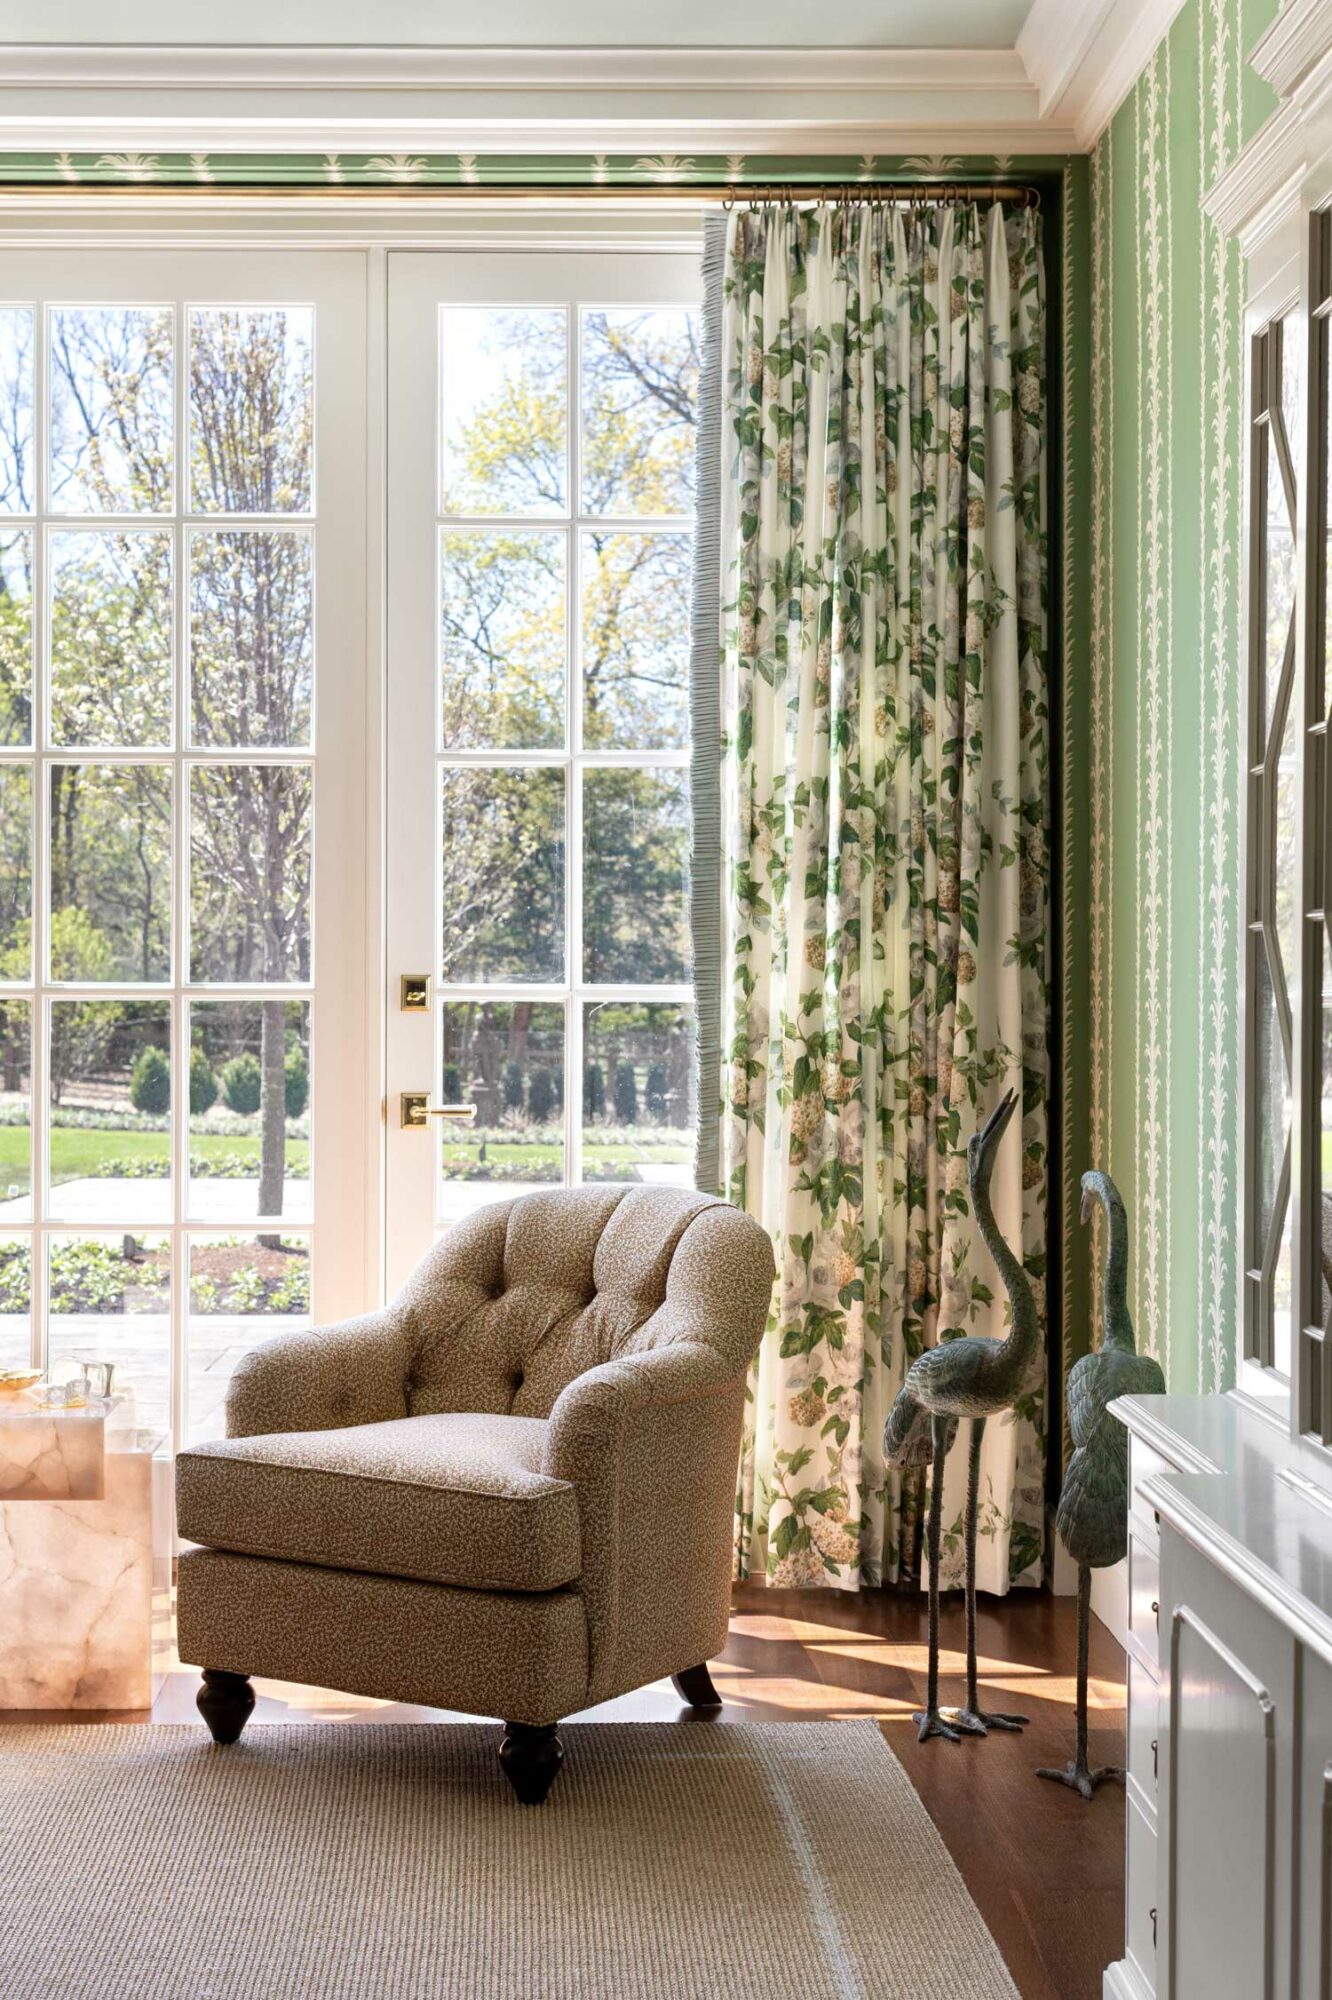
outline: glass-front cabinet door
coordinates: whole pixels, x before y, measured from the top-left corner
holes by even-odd
[[[240,1353],[273,1332],[365,1303],[365,1202],[373,1171],[357,1120],[363,1120],[365,279],[359,256],[65,252],[9,256],[0,279],[0,1366],[31,1360],[64,1377],[86,1359],[112,1362],[141,1428],[162,1446],[222,1432],[225,1385]]]
[[[388,1278],[392,1289],[440,1229],[480,1205],[527,1189],[564,1184],[693,1181],[695,1043],[688,921],[690,575],[699,325],[696,257],[392,254],[389,261],[388,870]]]

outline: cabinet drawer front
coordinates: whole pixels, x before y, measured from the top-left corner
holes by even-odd
[[[1138,1531],[1134,1522],[1130,1530],[1128,1553],[1129,1575],[1129,1635],[1132,1648],[1154,1674],[1159,1672],[1159,1607],[1160,1585],[1158,1553]]]
[[[1148,1479],[1162,1475],[1168,1475],[1177,1469],[1158,1453],[1135,1436],[1130,1439],[1130,1492],[1129,1505],[1135,1528],[1152,1547],[1156,1546],[1158,1537],[1154,1510],[1149,1501],[1142,1496],[1142,1486]]]
[[[1158,1683],[1135,1655],[1130,1654],[1127,1661],[1128,1689],[1127,1755],[1129,1776],[1141,1798],[1155,1814],[1158,1782]]]
[[[1157,1845],[1154,1828],[1131,1795],[1127,1801],[1126,1822],[1127,1850],[1126,1888],[1126,1949],[1149,1989],[1156,1990],[1157,1879],[1156,1861]]]

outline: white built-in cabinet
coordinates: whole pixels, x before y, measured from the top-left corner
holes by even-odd
[[[1108,2000],[1328,2000],[1332,1968],[1332,1486],[1272,1415],[1236,1398],[1129,1398],[1115,1407],[1131,1434],[1129,1578],[1125,1956],[1104,1975]]]

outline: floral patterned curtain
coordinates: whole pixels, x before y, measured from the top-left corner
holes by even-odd
[[[995,1215],[1043,1294],[1045,1259],[1049,838],[1046,624],[1044,296],[1039,217],[1029,209],[872,204],[739,210],[729,220],[722,336],[722,815],[727,867],[722,903],[724,1192],[768,1227],[777,1248],[779,1292],[751,1388],[737,1511],[736,1571],[778,1584],[854,1587],[916,1574],[922,1479],[884,1468],[882,1423],[911,1358],[953,1330],[1003,1336],[1008,1304],[969,1210],[966,1142],[1010,1083],[1023,1103],[994,1177]],[[981,1486],[979,1584],[992,1592],[1042,1578],[1044,1411],[1039,1389],[986,1430]],[[965,1440],[950,1457],[945,1492],[945,1583],[960,1582]]]

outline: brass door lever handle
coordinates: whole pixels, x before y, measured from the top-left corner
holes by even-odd
[[[476,1121],[477,1107],[473,1104],[434,1105],[430,1103],[426,1092],[403,1092],[400,1096],[400,1123],[403,1128],[425,1128],[429,1119],[436,1117],[469,1126]]]

